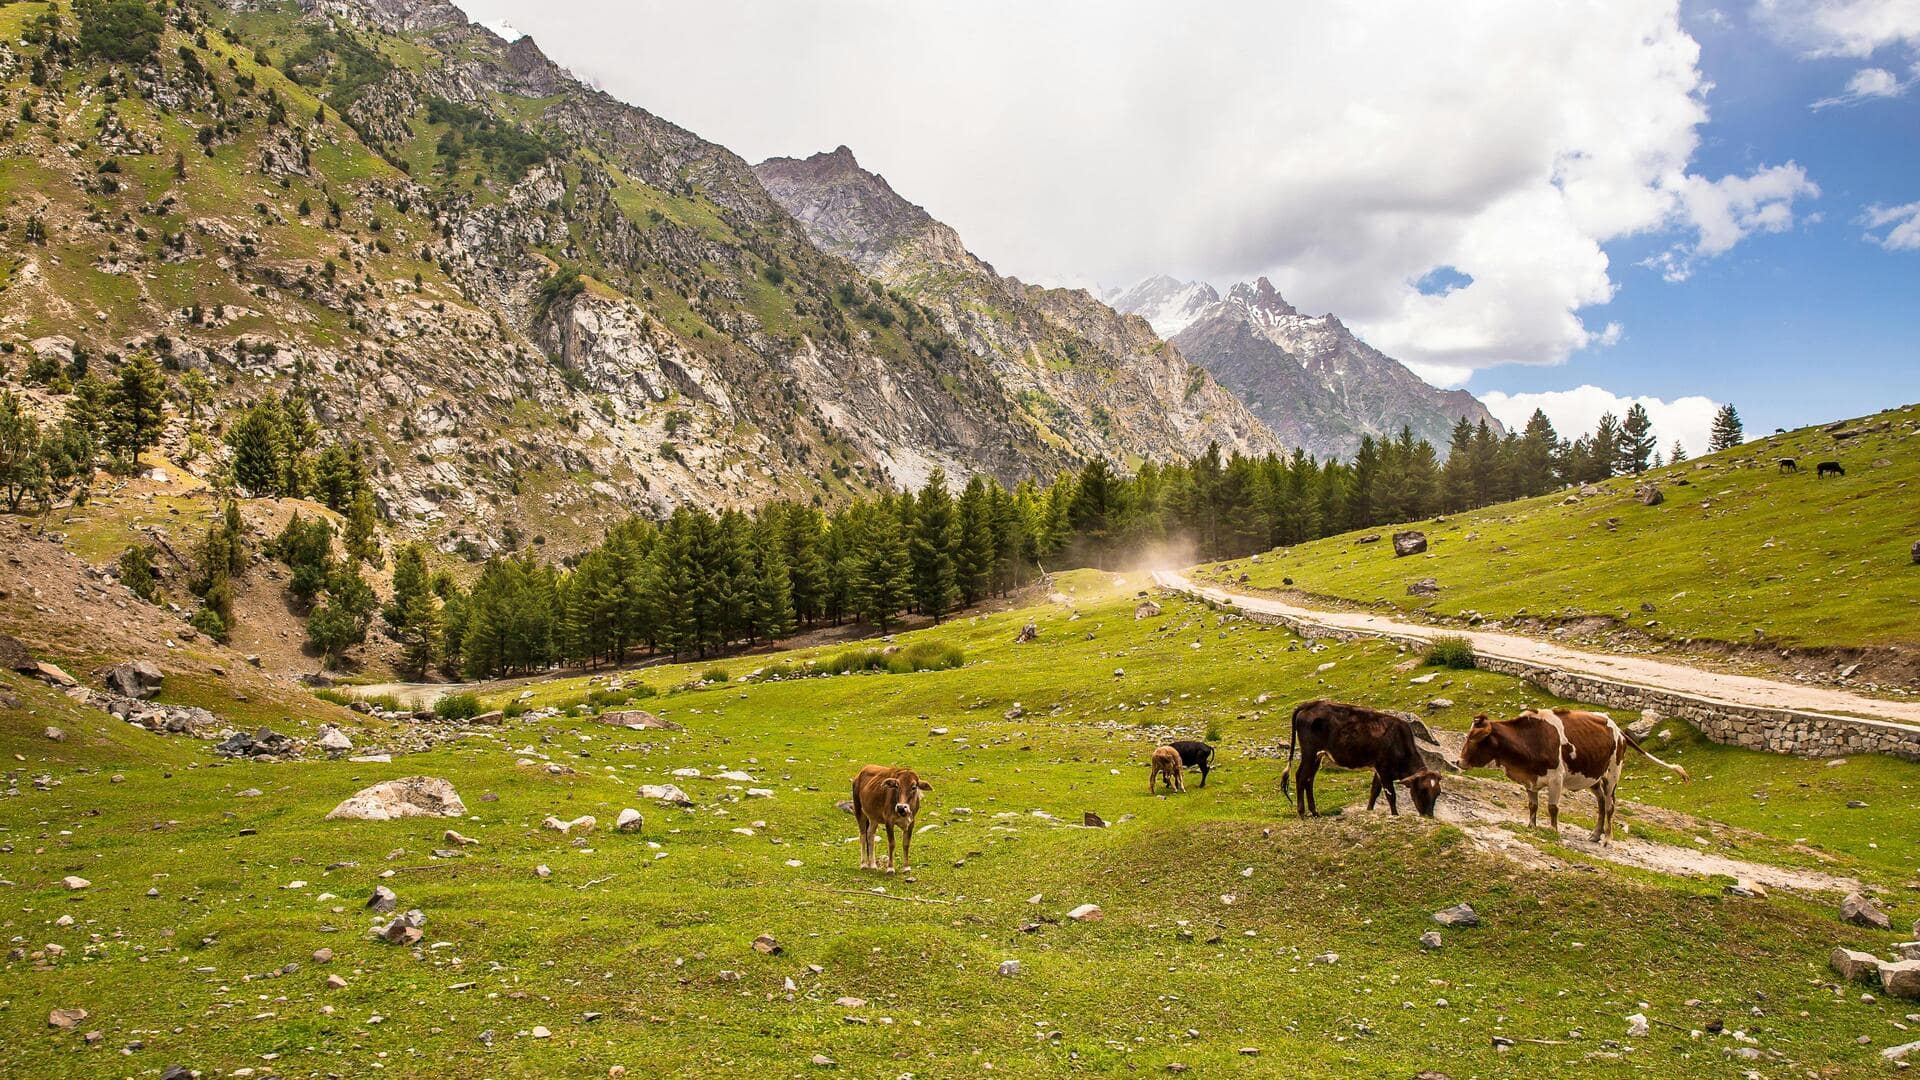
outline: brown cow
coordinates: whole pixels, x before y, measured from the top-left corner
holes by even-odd
[[[1182,758],[1178,750],[1170,745],[1161,745],[1153,751],[1150,758],[1149,793],[1154,793],[1157,781],[1164,779],[1165,786],[1170,791],[1184,793],[1183,770]]]
[[[1341,767],[1374,769],[1368,807],[1370,811],[1384,790],[1391,814],[1398,815],[1394,783],[1406,783],[1418,814],[1431,817],[1440,791],[1440,776],[1427,768],[1417,747],[1411,725],[1402,717],[1366,707],[1324,700],[1314,700],[1300,704],[1293,713],[1288,765],[1290,771],[1296,747],[1302,755],[1295,798],[1297,814],[1319,816],[1313,786],[1322,751]],[[1282,771],[1282,794],[1288,794],[1289,773]]]
[[[900,848],[901,869],[910,870],[910,849],[922,792],[932,790],[931,785],[921,780],[913,769],[867,765],[853,779],[852,788],[854,812],[859,825],[862,850],[860,869],[880,869],[876,848],[877,832],[881,824],[886,827],[889,844],[889,853],[885,869],[890,873],[895,872],[895,827],[899,826],[905,832]]]
[[[1539,790],[1547,788],[1550,825],[1557,834],[1559,805],[1562,792],[1593,789],[1600,809],[1592,839],[1607,845],[1611,842],[1617,805],[1617,787],[1628,747],[1687,780],[1686,770],[1656,758],[1605,714],[1563,709],[1532,709],[1511,720],[1492,722],[1484,715],[1477,716],[1462,748],[1461,763],[1469,768],[1496,765],[1528,790],[1530,827],[1537,827]]]

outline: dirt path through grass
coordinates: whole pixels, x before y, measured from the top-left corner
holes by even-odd
[[[1671,662],[1575,650],[1519,635],[1435,628],[1358,612],[1335,612],[1301,607],[1275,599],[1197,585],[1180,572],[1163,570],[1153,572],[1158,585],[1218,602],[1229,602],[1246,611],[1275,615],[1347,633],[1400,636],[1429,640],[1437,636],[1453,635],[1468,638],[1477,654],[1539,664],[1733,704],[1860,716],[1920,726],[1920,703],[1882,701],[1836,690],[1709,671]]]

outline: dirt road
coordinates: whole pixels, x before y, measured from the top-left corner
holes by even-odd
[[[1532,638],[1509,634],[1436,628],[1365,613],[1325,611],[1297,606],[1280,600],[1198,585],[1179,572],[1154,571],[1154,580],[1162,587],[1233,604],[1244,610],[1275,615],[1347,633],[1402,636],[1428,640],[1440,634],[1467,637],[1477,654],[1528,662],[1733,704],[1859,716],[1902,724],[1920,725],[1920,702],[1893,702],[1864,697],[1838,690],[1709,671],[1666,661],[1575,650]]]

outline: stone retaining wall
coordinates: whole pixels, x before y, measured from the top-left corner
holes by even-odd
[[[1521,678],[1560,698],[1652,714],[1662,719],[1680,719],[1692,725],[1713,742],[1813,758],[1865,753],[1878,753],[1920,762],[1920,727],[1882,721],[1812,712],[1729,703],[1506,658],[1476,655],[1477,668]],[[1329,626],[1296,616],[1254,611],[1235,605],[1233,611],[1252,620],[1283,625],[1305,636],[1346,640],[1365,637],[1390,640],[1423,649],[1428,641],[1412,635],[1365,631]],[[1220,606],[1214,599],[1198,593],[1184,593],[1212,607]]]

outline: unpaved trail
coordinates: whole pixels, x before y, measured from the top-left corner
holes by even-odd
[[[1297,606],[1280,600],[1196,584],[1179,572],[1159,570],[1152,576],[1161,587],[1340,632],[1431,640],[1435,636],[1467,637],[1478,654],[1541,665],[1730,704],[1856,716],[1909,725],[1920,725],[1920,703],[1885,701],[1831,689],[1709,671],[1673,662],[1576,650],[1520,635],[1424,626],[1366,613],[1328,611]]]
[[[1589,858],[1676,876],[1708,877],[1722,876],[1755,881],[1767,887],[1809,893],[1858,891],[1862,885],[1855,879],[1803,868],[1779,866],[1737,858],[1702,847],[1687,847],[1657,842],[1619,832],[1608,846],[1590,840],[1594,803],[1590,793],[1580,793],[1563,802],[1558,844]],[[1438,819],[1461,827],[1478,847],[1537,869],[1566,869],[1566,861],[1540,848],[1525,829],[1526,803],[1523,789],[1512,783],[1449,775],[1437,812]],[[1631,825],[1631,817],[1706,838],[1710,844],[1722,838],[1740,838],[1741,832],[1687,815],[1622,799],[1622,824]],[[1547,811],[1543,801],[1540,811],[1541,839],[1553,838],[1546,829]]]

